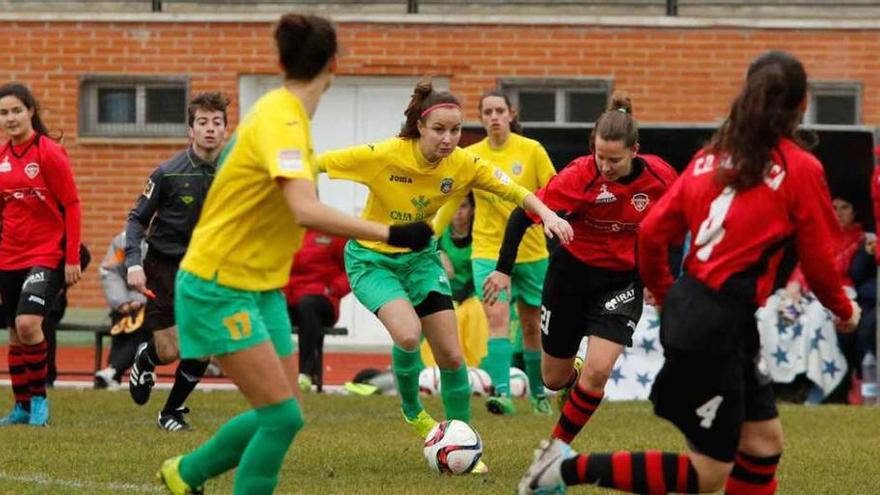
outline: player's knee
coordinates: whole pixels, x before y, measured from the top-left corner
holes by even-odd
[[[434,353],[435,360],[441,368],[455,370],[461,367],[463,363],[463,358],[460,352],[458,353]]]
[[[610,376],[610,370],[603,367],[594,367],[587,364],[584,369],[580,381],[591,390],[603,390]]]
[[[21,342],[27,344],[35,344],[42,340],[42,317],[35,315],[20,315],[16,317],[15,324],[18,335]]]
[[[410,352],[414,351],[418,349],[420,345],[420,339],[418,335],[414,334],[408,335],[398,336],[395,340],[396,345],[402,349]]]
[[[571,370],[561,370],[546,368],[542,368],[542,377],[545,387],[556,392],[569,385],[571,380]]]
[[[698,484],[700,493],[712,493],[721,491],[724,487],[728,474],[714,471],[704,471],[702,472],[698,471]]]
[[[291,438],[304,427],[305,421],[300,407],[294,399],[290,399],[278,405],[271,415],[268,421],[272,428],[285,434],[289,434]]]

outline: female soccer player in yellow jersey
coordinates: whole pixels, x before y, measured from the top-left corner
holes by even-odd
[[[166,460],[157,475],[173,495],[201,493],[205,481],[235,467],[234,494],[241,495],[273,493],[286,451],[304,422],[296,399],[298,371],[293,356],[291,329],[281,288],[287,284],[291,262],[307,228],[338,235],[355,237],[405,248],[422,249],[431,242],[432,230],[425,222],[395,226],[356,219],[321,204],[317,199],[309,122],[323,93],[331,84],[337,48],[335,30],[327,20],[318,17],[289,14],[282,17],[274,33],[285,75],[284,86],[263,96],[239,126],[221,158],[220,167],[176,279],[175,304],[182,358],[200,358],[214,355],[253,408],[224,424],[211,439],[193,452]]]
[[[541,373],[540,310],[543,282],[548,266],[548,253],[543,233],[537,229],[530,229],[524,237],[511,275],[511,285],[509,293],[500,294],[494,305],[483,304],[489,323],[488,354],[482,365],[492,379],[495,393],[486,400],[487,409],[494,414],[511,414],[515,411],[510,396],[510,372],[512,349],[509,333],[511,304],[516,301],[522,332],[524,362],[530,386],[530,396],[535,413],[552,415],[550,403],[545,394]],[[556,173],[548,154],[540,143],[520,135],[521,127],[508,98],[499,92],[488,92],[481,97],[479,107],[480,119],[487,133],[487,137],[465,149],[496,165],[511,177],[514,182],[533,192],[545,186]],[[474,222],[472,264],[477,295],[481,299],[484,280],[494,271],[508,219],[517,204],[482,191],[475,191],[476,213]]]
[[[352,180],[366,185],[371,189],[362,218],[390,225],[432,219],[440,207],[451,198],[459,198],[471,189],[486,191],[519,205],[547,220],[545,231],[565,243],[571,239],[572,228],[526,189],[512,181],[502,170],[473,154],[457,147],[461,132],[462,112],[458,99],[449,93],[434,91],[430,80],[419,82],[405,112],[406,122],[398,136],[381,142],[324,153],[317,160],[320,171],[326,171],[331,178]],[[458,338],[449,282],[435,245],[423,251],[405,249],[363,239],[347,243],[346,266],[353,292],[362,304],[375,313],[388,330],[393,341],[392,366],[400,392],[404,417],[423,438],[436,423],[425,411],[419,399],[418,376],[421,364],[418,350],[420,335],[425,334],[441,372],[441,393],[447,419],[470,420],[470,388]]]

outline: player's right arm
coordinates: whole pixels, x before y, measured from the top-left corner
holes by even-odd
[[[125,232],[126,236],[125,257],[125,265],[127,269],[127,284],[143,294],[146,290],[146,279],[142,265],[143,255],[141,248],[147,230],[153,217],[158,209],[161,192],[160,188],[163,176],[163,170],[159,166],[150,176],[143,192],[138,198],[137,202],[128,215]]]
[[[832,244],[833,228],[839,228],[831,207],[831,198],[825,180],[823,169],[819,163],[810,161],[805,163],[796,170],[790,170],[792,183],[788,192],[793,204],[792,216],[795,226],[795,245],[801,269],[810,288],[822,304],[839,318],[838,327],[843,331],[852,331],[858,324],[860,317],[859,306],[845,295],[839,273],[835,270],[829,270],[827,260],[835,259]]]

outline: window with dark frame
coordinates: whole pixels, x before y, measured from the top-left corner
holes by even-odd
[[[806,123],[815,124],[840,125],[861,125],[861,84],[857,82],[812,82],[809,89],[809,100],[806,114],[804,119]]]
[[[80,83],[80,118],[79,135],[86,137],[182,137],[186,136],[187,122],[186,108],[189,92],[189,83],[186,77],[141,77],[106,75],[104,76],[86,76]]]
[[[572,123],[592,123],[606,109],[610,96],[612,85],[609,79],[510,79],[502,81],[500,85],[501,91],[508,95],[519,113],[519,120],[524,123],[542,126]]]

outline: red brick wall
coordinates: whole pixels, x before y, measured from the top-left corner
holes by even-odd
[[[474,104],[479,93],[494,86],[500,77],[537,77],[612,76],[615,87],[632,93],[637,117],[646,122],[710,122],[722,118],[750,59],[765,48],[785,48],[803,59],[812,79],[861,81],[863,85],[863,124],[880,125],[880,32],[852,30],[832,31],[811,30],[703,29],[625,27],[379,24],[343,23],[338,26],[343,48],[339,74],[411,76],[432,73],[449,77],[452,91],[463,97],[469,119],[475,119]],[[18,80],[30,85],[44,108],[44,116],[50,128],[64,130],[84,208],[84,239],[99,260],[112,236],[122,228],[127,213],[150,171],[184,144],[143,144],[79,142],[77,138],[78,79],[83,73],[189,75],[193,91],[220,90],[235,97],[239,74],[272,73],[277,70],[269,23],[232,24],[43,22],[6,22],[0,25],[0,37],[9,43],[0,71],[0,81]],[[82,285],[71,293],[73,306],[103,306],[96,269],[91,268]],[[232,100],[230,122],[237,122],[237,99]]]

